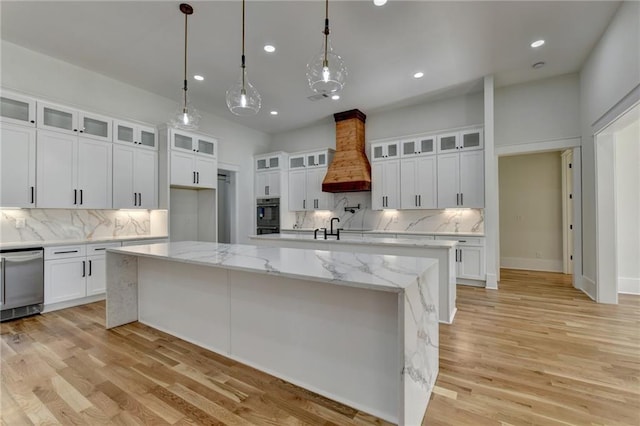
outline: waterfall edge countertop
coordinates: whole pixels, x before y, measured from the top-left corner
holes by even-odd
[[[338,285],[399,293],[416,282],[424,272],[437,262],[437,260],[418,257],[385,255],[262,246],[186,241],[107,249],[112,253],[153,258],[230,269],[268,274],[305,280],[325,282]]]
[[[355,235],[341,232],[340,240],[336,240],[336,236],[328,236],[327,240],[324,240],[323,235],[320,231],[317,239],[313,239],[313,236],[306,233],[286,234],[275,234],[253,235],[248,237],[253,240],[276,241],[300,241],[315,242],[319,243],[318,247],[320,248],[321,244],[332,243],[358,244],[365,245],[390,245],[413,248],[422,247],[447,248],[455,248],[458,241],[450,240],[411,239],[407,238],[379,237],[367,236],[367,234],[359,235]]]

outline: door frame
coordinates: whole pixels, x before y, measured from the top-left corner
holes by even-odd
[[[237,244],[239,240],[239,229],[238,225],[239,221],[239,198],[237,193],[238,185],[238,174],[240,170],[239,165],[230,163],[218,162],[218,170],[224,170],[231,173],[231,185],[230,185],[232,213],[230,219],[230,244]],[[218,195],[218,191],[216,191],[216,206],[220,205],[217,199]]]
[[[560,139],[528,143],[509,145],[496,147],[495,151],[496,157],[547,152],[552,151],[564,151],[570,149],[573,151],[573,196],[574,205],[573,216],[574,232],[572,233],[574,250],[572,283],[575,288],[581,289],[582,275],[582,198],[581,173],[581,137]],[[498,242],[500,238],[499,225],[496,230]],[[499,208],[499,195],[498,197],[498,210]]]

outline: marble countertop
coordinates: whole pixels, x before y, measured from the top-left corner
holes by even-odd
[[[275,234],[253,235],[249,236],[250,239],[264,240],[289,241],[302,241],[318,243],[318,248],[322,248],[322,244],[333,243],[359,244],[362,245],[390,245],[406,247],[454,248],[458,243],[453,240],[410,239],[408,238],[396,238],[376,237],[364,235],[343,234],[341,230],[340,240],[330,236],[325,241],[322,233],[318,231],[318,239],[313,239],[313,236],[306,233],[286,234]]]
[[[420,257],[413,257],[369,254],[261,246],[187,241],[107,249],[109,253],[146,257],[244,271],[279,275],[290,278],[323,282],[340,285],[384,291],[399,292],[416,282],[426,270],[438,262],[437,260]]]
[[[0,250],[12,249],[34,247],[42,247],[66,245],[83,244],[130,241],[168,238],[168,235],[143,236],[137,235],[135,236],[101,237],[94,239],[77,239],[57,240],[35,241],[24,241],[18,242],[0,243]]]
[[[343,233],[379,234],[413,235],[438,236],[468,237],[483,237],[486,235],[482,232],[452,232],[432,231],[428,232],[410,231],[400,230],[396,231],[392,230],[369,230],[345,229],[341,231],[341,237]],[[315,230],[311,228],[282,228],[280,232],[312,232]]]

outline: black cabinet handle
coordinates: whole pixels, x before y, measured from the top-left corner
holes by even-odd
[[[78,129],[73,129],[74,132],[78,132]]]
[[[418,195],[418,206],[421,206],[421,195]]]
[[[307,208],[306,207],[306,200],[303,200],[303,209]]]
[[[86,277],[86,261],[82,261],[82,277]]]
[[[267,186],[269,185],[265,186],[265,195],[269,195],[269,186]]]
[[[140,193],[138,193],[138,206],[142,206],[142,194]]]
[[[456,195],[456,205],[459,206],[460,204],[460,195],[458,192]]]
[[[74,253],[78,253],[78,250],[70,250],[66,251],[57,251],[53,253],[55,254],[65,254]]]
[[[418,206],[418,196],[416,195],[414,195],[414,202],[415,206]]]
[[[91,276],[92,274],[92,262],[91,260],[87,261],[89,262],[89,274],[87,275]]]
[[[31,197],[31,204],[35,203],[35,190],[34,186],[32,186],[30,187]]]
[[[458,249],[456,249],[455,252],[455,261],[458,262]]]
[[[193,171],[193,182],[195,185],[196,181],[196,173],[197,172]]]
[[[30,120],[30,123],[35,124],[35,120]]]
[[[196,184],[197,182],[199,185],[199,172],[196,172],[197,180]]]
[[[137,206],[137,195],[134,191],[134,206]]]
[[[462,249],[460,249],[460,260],[461,264],[463,260],[462,254],[462,252],[463,254]]]
[[[460,196],[461,202],[460,200],[460,205],[462,205],[463,207],[464,203],[463,196],[465,194],[461,193]]]
[[[74,205],[78,204],[77,203],[77,189],[74,189]]]
[[[80,193],[80,205],[84,204],[83,203],[83,191],[81,188]]]

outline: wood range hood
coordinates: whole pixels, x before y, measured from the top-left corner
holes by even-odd
[[[348,192],[371,191],[371,167],[365,152],[365,125],[366,115],[357,109],[351,110],[334,114],[336,125],[336,151],[322,184],[322,192]]]

